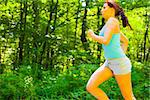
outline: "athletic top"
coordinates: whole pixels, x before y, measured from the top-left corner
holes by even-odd
[[[120,33],[116,33],[118,34],[113,34],[111,39],[109,43],[109,44],[106,45],[102,44],[102,48],[104,49],[104,55],[106,59],[119,58],[125,57],[126,56],[124,52],[121,47],[120,42]],[[100,36],[104,36],[104,32],[108,30],[105,30],[105,25],[101,30],[99,34]]]

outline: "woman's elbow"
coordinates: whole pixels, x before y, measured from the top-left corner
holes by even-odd
[[[109,43],[109,41],[104,40],[103,43],[104,45],[108,45]]]
[[[128,45],[129,41],[127,38],[127,43]]]
[[[127,45],[128,45],[129,41],[127,38],[125,42],[123,43]]]
[[[98,43],[106,45],[108,45],[110,41],[103,39],[105,40],[98,40]]]

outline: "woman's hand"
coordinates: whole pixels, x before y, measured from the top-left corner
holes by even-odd
[[[98,43],[107,45],[108,43],[109,45],[110,40],[112,36],[112,35],[109,31],[105,34],[108,34],[103,36],[96,35],[90,28],[87,33],[87,36],[91,38],[89,39],[91,39],[98,42]]]
[[[90,28],[87,33],[87,36],[91,38],[93,38],[91,37],[95,34],[94,33]]]

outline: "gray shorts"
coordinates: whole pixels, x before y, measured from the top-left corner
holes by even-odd
[[[104,63],[105,66],[110,68],[115,75],[126,74],[130,72],[131,72],[131,68],[132,66],[130,61],[128,57],[124,57],[122,58],[116,58],[108,60],[107,59]]]

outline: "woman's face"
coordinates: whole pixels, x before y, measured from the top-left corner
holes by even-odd
[[[106,2],[103,6],[102,11],[101,9],[102,17],[107,20],[108,19],[110,19],[108,18],[114,16],[114,14],[115,10],[113,8],[109,7],[107,3]]]

